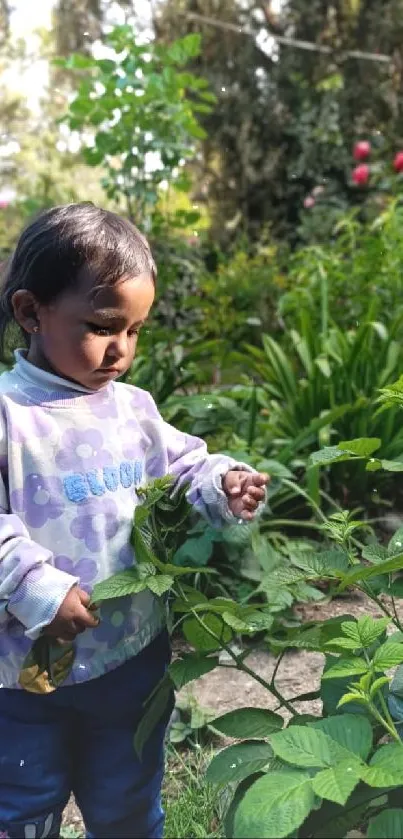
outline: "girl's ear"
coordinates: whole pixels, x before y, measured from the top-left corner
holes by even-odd
[[[40,305],[33,294],[27,290],[19,290],[14,293],[11,301],[13,308],[15,320],[24,331],[29,334],[33,334],[38,332],[39,322],[39,315]]]

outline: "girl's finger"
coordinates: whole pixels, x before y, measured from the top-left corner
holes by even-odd
[[[242,502],[244,509],[249,510],[255,510],[258,502],[248,494],[246,494],[246,495],[242,497]]]
[[[247,489],[247,495],[248,495],[253,498],[257,501],[261,501],[264,497],[265,496],[265,492],[263,488],[254,486],[249,486]]]

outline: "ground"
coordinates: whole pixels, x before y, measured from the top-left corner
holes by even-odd
[[[239,707],[250,706],[274,708],[277,700],[268,696],[267,691],[252,678],[229,667],[230,668],[218,668],[194,682],[183,691],[190,691],[202,708],[214,710],[218,715]],[[313,691],[319,686],[323,663],[323,656],[319,653],[289,651],[285,656],[277,674],[276,683],[280,691],[288,698],[301,693]],[[362,595],[351,595],[329,602],[310,605],[299,605],[296,610],[304,620],[325,620],[333,616],[348,614],[358,617],[367,613],[377,617],[382,615],[378,607]],[[250,655],[246,660],[248,666],[269,681],[273,671],[275,659],[269,652],[259,651]],[[82,824],[79,812],[72,800],[65,813],[66,836],[78,836]],[[304,713],[320,714],[320,701],[316,700],[300,706]],[[399,605],[399,617],[403,620],[403,600]]]

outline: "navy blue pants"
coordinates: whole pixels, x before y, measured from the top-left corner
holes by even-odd
[[[0,837],[14,839],[53,839],[59,835],[62,812],[72,791],[82,812],[89,837],[114,839],[141,837],[145,839],[160,839],[163,831],[163,814],[160,795],[163,772],[163,745],[165,729],[172,708],[167,708],[165,718],[152,733],[144,748],[142,762],[137,758],[133,743],[133,735],[143,712],[142,705],[166,670],[170,654],[168,637],[164,632],[136,657],[104,676],[75,686],[61,688],[49,695],[39,696],[19,690],[0,689]]]

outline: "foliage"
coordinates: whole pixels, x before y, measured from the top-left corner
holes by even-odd
[[[141,43],[135,40],[132,27],[128,25],[114,27],[104,39],[112,57],[100,59],[78,54],[57,61],[58,66],[77,71],[82,77],[77,93],[70,104],[67,122],[70,128],[81,132],[84,145],[84,158],[89,165],[103,165],[106,171],[103,185],[109,198],[118,200],[120,195],[124,196],[127,214],[133,219],[140,218],[147,229],[151,229],[151,219],[158,201],[160,188],[163,183],[175,184],[178,189],[189,187],[183,172],[183,162],[194,154],[195,141],[206,136],[197,119],[197,114],[209,112],[215,99],[206,81],[183,69],[190,59],[200,52],[200,37],[195,34],[175,41],[168,46]]]

